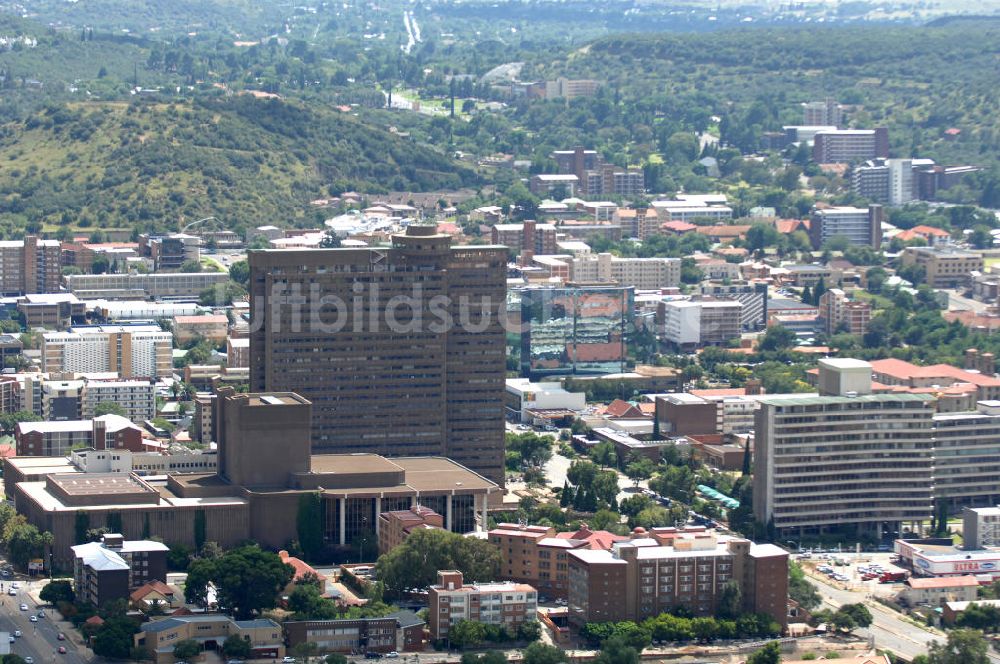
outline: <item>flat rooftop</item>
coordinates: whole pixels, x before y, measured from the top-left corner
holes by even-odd
[[[58,487],[71,496],[108,495],[133,495],[137,494],[158,495],[158,491],[144,482],[129,474],[114,473],[86,474],[77,473],[75,474],[55,474],[48,477],[50,484]]]

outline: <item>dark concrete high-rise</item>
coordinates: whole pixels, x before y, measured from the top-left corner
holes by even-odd
[[[501,315],[505,310],[506,248],[490,246],[450,246],[450,239],[429,226],[410,226],[405,233],[393,237],[392,247],[262,251],[250,253],[251,285],[250,387],[253,392],[294,391],[312,401],[312,437],[314,453],[370,452],[388,456],[446,456],[499,483],[503,481],[505,341]]]

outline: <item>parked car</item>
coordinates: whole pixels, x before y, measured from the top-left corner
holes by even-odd
[[[395,658],[399,658],[399,653],[395,651],[391,651],[384,656],[387,658],[393,659]]]
[[[58,651],[61,654],[66,654],[67,650],[65,646],[59,646]]]

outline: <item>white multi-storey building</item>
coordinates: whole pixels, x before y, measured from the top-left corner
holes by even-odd
[[[872,365],[853,359],[824,359],[819,362],[820,395],[761,397],[755,423],[754,476],[754,517],[762,523],[772,524],[780,534],[790,536],[842,527],[863,528],[878,535],[902,529],[903,524],[930,519],[934,497],[934,396],[920,393],[872,394]]]
[[[47,372],[115,372],[126,378],[135,377],[155,378],[169,375],[172,371],[172,334],[161,330],[158,325],[113,326],[87,326],[75,327],[70,331],[43,334],[42,343],[43,370]]]
[[[578,283],[614,283],[646,290],[678,286],[680,282],[681,270],[681,260],[677,258],[621,258],[608,253],[578,255],[570,260],[570,279]]]
[[[71,452],[70,463],[79,471],[85,473],[135,473],[143,476],[190,472],[211,473],[217,471],[217,455],[214,451],[202,452],[187,450],[183,453],[133,452],[126,449],[108,449],[104,450],[82,449]]]
[[[83,419],[92,419],[95,415],[95,410],[100,403],[109,402],[119,405],[125,412],[125,416],[132,421],[139,422],[155,418],[155,385],[151,380],[135,380],[87,380],[82,391],[81,414]]]

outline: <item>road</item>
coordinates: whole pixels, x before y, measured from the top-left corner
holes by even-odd
[[[900,614],[876,602],[869,600],[869,589],[860,585],[858,590],[848,590],[833,586],[822,575],[807,572],[823,598],[823,608],[835,609],[845,604],[864,603],[869,609],[873,617],[873,623],[869,628],[855,630],[856,635],[864,637],[873,637],[875,645],[880,648],[890,649],[908,659],[920,654],[926,654],[929,645],[934,641],[945,641],[946,637],[936,630],[931,631],[903,618]],[[1000,664],[1000,656],[991,651],[989,655],[992,663]]]
[[[53,621],[58,615],[50,608],[45,609],[45,618],[39,618],[37,623],[30,622],[29,616],[37,613],[40,607],[28,591],[33,582],[19,581],[21,587],[15,597],[7,594],[11,581],[3,581],[2,586],[2,600],[0,600],[0,631],[5,631],[13,635],[17,629],[24,635],[18,638],[11,644],[11,652],[25,658],[32,657],[36,664],[48,662],[63,662],[67,664],[84,664],[91,661],[73,642],[70,633],[64,642],[57,639],[59,629]],[[67,653],[61,655],[57,653],[58,646],[66,646]],[[28,606],[28,611],[20,611],[19,606],[23,603]]]
[[[941,289],[948,294],[948,310],[970,310],[978,314],[985,312],[989,304],[963,296],[960,291],[948,289]]]

